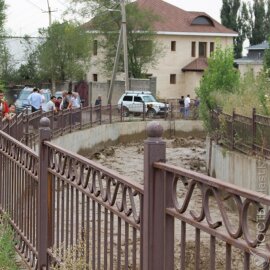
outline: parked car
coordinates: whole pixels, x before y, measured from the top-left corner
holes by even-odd
[[[127,116],[131,113],[136,114],[140,114],[144,112],[145,112],[148,117],[153,117],[156,115],[163,115],[167,113],[169,108],[169,105],[161,102],[159,102],[155,99],[150,91],[126,91],[121,97],[118,102],[118,108],[122,110],[123,116]]]
[[[18,98],[15,102],[16,110],[18,112],[22,112],[25,108],[29,108],[29,111],[31,111],[30,109],[30,105],[28,100],[28,96],[32,93],[34,88],[28,87],[26,87],[21,90]],[[51,92],[50,89],[41,89],[40,92],[43,95],[44,99],[43,103],[42,104],[42,110],[46,111],[46,105],[48,101],[49,101],[51,96]]]

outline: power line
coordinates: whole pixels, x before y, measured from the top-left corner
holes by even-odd
[[[42,11],[42,8],[41,7],[37,5],[33,2],[30,0],[25,0],[28,2],[38,9]]]

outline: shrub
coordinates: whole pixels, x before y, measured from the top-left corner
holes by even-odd
[[[0,269],[6,269],[13,270],[18,269],[16,263],[16,259],[15,261],[16,254],[14,246],[14,240],[13,242],[14,235],[11,226],[9,225],[7,217],[1,217],[0,215]]]

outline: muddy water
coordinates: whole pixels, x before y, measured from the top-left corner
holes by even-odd
[[[117,172],[143,184],[143,142],[120,145],[107,148],[88,156],[88,157]],[[205,141],[201,139],[190,138],[175,138],[170,140],[166,140],[166,161],[167,163],[202,173],[206,174],[206,165],[205,160],[206,156]],[[186,269],[191,270],[195,268],[195,228],[187,225],[186,242]],[[201,231],[200,246],[200,269],[210,269],[209,263],[210,259],[210,236]],[[216,240],[216,269],[221,270],[226,268],[225,259],[226,261],[226,245],[223,241]],[[175,269],[180,269],[180,254],[181,246],[180,239],[181,235],[180,222],[176,220],[175,227]],[[238,249],[232,247],[232,256],[231,269],[243,269],[244,254]],[[193,199],[189,206],[189,209],[197,209],[199,212],[201,208],[201,193],[197,188],[193,195]],[[220,219],[220,213],[215,201],[210,200],[211,217],[216,221]],[[228,215],[232,224],[238,224],[239,218],[230,207],[226,206]],[[186,191],[186,187],[182,185],[176,188],[179,198],[184,198]],[[250,269],[258,269],[251,260],[251,265]],[[253,223],[250,227],[254,227]]]
[[[97,161],[103,165],[116,171],[123,175],[130,177],[130,178],[143,184],[143,154],[144,156],[143,147],[143,141],[138,143],[124,144],[106,148],[89,156],[88,157]],[[186,138],[188,139],[180,138],[166,140],[166,162],[170,164],[198,171],[205,173],[206,169],[205,164],[205,156],[206,152],[205,147],[205,141],[202,139],[196,139],[192,137]]]

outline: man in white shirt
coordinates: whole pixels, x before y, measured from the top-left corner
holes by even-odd
[[[55,111],[55,112],[57,111],[56,108],[55,104],[56,100],[57,100],[55,96],[51,96],[51,97],[50,101],[46,104],[46,111]]]
[[[38,110],[40,110],[43,100],[43,97],[39,92],[37,88],[34,88],[32,93],[29,95],[27,99],[29,103],[30,104],[32,109],[32,113]]]
[[[189,117],[190,105],[190,95],[187,95],[187,98],[186,96],[184,102],[185,110],[184,115],[186,119]]]

